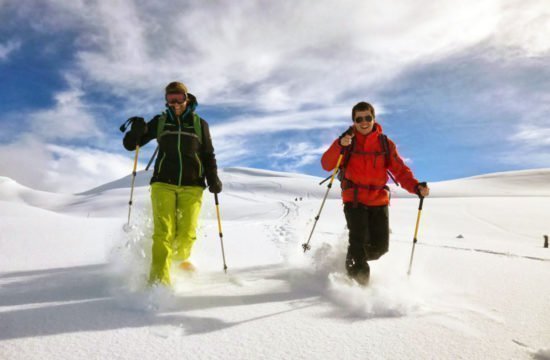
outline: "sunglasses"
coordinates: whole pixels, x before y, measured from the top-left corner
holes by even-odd
[[[182,104],[186,101],[187,97],[186,94],[182,93],[168,93],[170,94],[166,94],[166,100],[168,104],[172,104],[176,103],[178,104]]]
[[[360,123],[364,121],[371,122],[373,121],[373,117],[369,115],[368,115],[364,117],[357,117],[353,120],[357,123]]]

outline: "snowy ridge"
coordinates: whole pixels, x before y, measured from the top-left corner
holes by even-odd
[[[550,196],[550,169],[538,169],[490,174],[448,181],[430,183],[432,198],[449,197],[501,197],[516,196],[545,197]],[[116,202],[123,204],[117,211],[121,210],[127,203],[128,191],[131,183],[132,175],[128,176],[75,195],[49,193],[28,188],[6,177],[0,177],[0,201],[20,202],[33,206],[60,212],[83,213],[85,211],[78,211],[78,207],[88,203],[92,204],[107,191],[110,198],[117,198],[104,212],[92,212],[99,216],[110,216],[115,214],[111,211]],[[319,186],[320,178],[306,175],[247,168],[228,168],[220,171],[220,176],[228,193],[242,194],[247,193],[252,196],[257,193],[276,195],[285,194],[290,197],[306,199],[313,198],[322,198],[326,191],[326,185]],[[152,172],[138,171],[135,182],[136,194],[146,194]],[[415,196],[390,183],[394,198],[414,198]],[[339,183],[336,179],[333,189],[329,194],[330,199],[339,199]]]
[[[0,176],[0,201],[13,202],[17,202],[41,208],[55,209],[60,205],[69,201],[75,196],[68,194],[59,194],[37,190],[26,187],[7,177]]]
[[[496,173],[477,176],[448,181],[434,182],[429,183],[432,197],[485,197],[532,196],[537,197],[542,196],[546,197],[550,196],[550,169],[539,169],[533,170],[515,171]],[[401,189],[391,186],[396,193],[396,197],[410,197],[412,196]]]

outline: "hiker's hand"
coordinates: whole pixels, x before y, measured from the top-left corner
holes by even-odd
[[[341,146],[346,147],[350,145],[354,136],[353,132],[350,131],[350,129],[347,129],[339,138],[339,142]]]
[[[222,190],[222,183],[220,179],[219,179],[217,175],[212,175],[207,177],[208,188],[211,193],[216,194],[220,193]]]
[[[351,135],[346,135],[340,139],[340,145],[344,147],[351,145],[353,136]]]
[[[427,184],[428,183],[422,182],[424,183],[419,183],[417,187],[417,194],[421,197],[425,197],[429,196],[430,190]]]
[[[133,117],[129,119],[131,122],[131,131],[136,138],[139,139],[146,133],[147,133],[147,125],[145,121],[142,117]]]

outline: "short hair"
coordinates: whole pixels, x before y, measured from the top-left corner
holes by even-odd
[[[370,110],[372,114],[372,115],[375,119],[375,110],[373,106],[369,103],[365,102],[358,102],[352,109],[352,120],[356,119],[355,118],[355,113],[358,111],[363,111]]]

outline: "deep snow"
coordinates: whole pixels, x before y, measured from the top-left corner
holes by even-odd
[[[432,196],[425,200],[412,274],[406,277],[419,200],[396,188],[390,212],[392,233],[389,253],[372,265],[372,282],[368,288],[360,288],[343,276],[343,261],[346,249],[346,229],[337,187],[331,192],[311,241],[312,250],[304,255],[301,246],[309,234],[326,188],[317,184],[321,179],[303,175],[233,167],[220,172],[225,185],[220,200],[228,273],[224,275],[213,198],[205,192],[198,239],[192,257],[199,270],[192,276],[176,271],[173,292],[144,288],[150,253],[151,228],[148,186],[149,173],[138,173],[130,233],[121,229],[127,218],[130,177],[126,177],[78,195],[54,194],[27,188],[0,176],[0,359],[225,358],[250,359],[264,358],[427,359],[550,359],[550,249],[544,249],[542,234],[550,234],[550,169],[495,174],[431,184]]]

